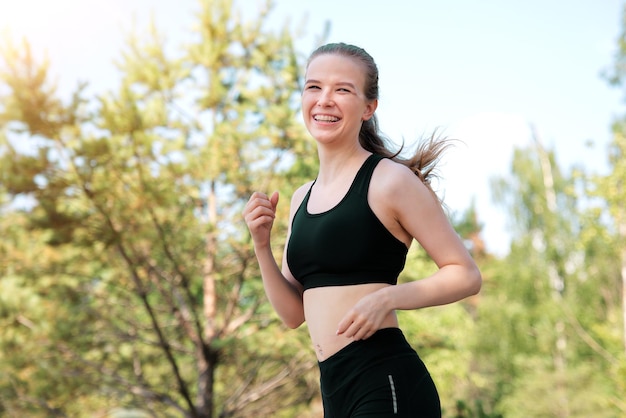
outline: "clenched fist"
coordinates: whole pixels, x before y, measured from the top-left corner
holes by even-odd
[[[254,192],[250,198],[243,211],[244,218],[252,237],[255,247],[258,248],[269,246],[270,242],[270,234],[276,214],[276,209],[279,198],[279,192],[274,192],[269,198],[265,193]]]

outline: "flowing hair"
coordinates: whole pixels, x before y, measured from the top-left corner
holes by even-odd
[[[363,122],[359,134],[359,141],[361,146],[368,151],[391,159],[408,167],[428,188],[439,202],[443,203],[432,188],[431,180],[439,177],[436,167],[443,154],[451,144],[451,139],[441,136],[436,129],[430,137],[421,138],[412,156],[404,157],[400,156],[404,148],[404,144],[396,151],[392,151],[389,146],[389,139],[380,132],[376,113],[371,118]],[[377,100],[379,96],[379,74],[377,66],[373,58],[364,49],[357,46],[344,43],[330,43],[318,47],[310,56],[307,63],[307,67],[314,58],[321,55],[330,54],[339,55],[350,58],[361,64],[365,71],[365,81],[364,92],[367,100]]]

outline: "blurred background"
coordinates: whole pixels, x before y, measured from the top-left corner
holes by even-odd
[[[402,313],[403,325],[436,378],[447,417],[626,417],[626,338],[626,248],[623,81],[624,61],[624,3],[616,0],[531,1],[521,2],[444,0],[439,2],[287,1],[42,0],[0,1],[0,204],[0,263],[0,416],[161,417],[320,417],[316,370],[304,328],[289,332],[281,326],[265,300],[249,241],[238,214],[252,190],[281,190],[282,215],[275,234],[276,254],[280,254],[290,192],[316,174],[316,149],[302,126],[298,107],[299,85],[307,55],[322,42],[349,42],[365,48],[379,64],[381,96],[378,113],[381,128],[397,146],[410,147],[435,130],[462,141],[443,159],[436,191],[444,198],[454,224],[483,271],[486,284],[479,296],[452,306]],[[416,244],[402,280],[420,279],[434,267]]]

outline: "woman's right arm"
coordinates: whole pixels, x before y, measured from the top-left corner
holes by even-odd
[[[243,215],[253,240],[255,253],[258,261],[266,294],[273,307],[285,325],[291,328],[296,328],[304,322],[304,315],[301,286],[290,273],[283,255],[283,271],[278,267],[271,248],[271,231],[275,217],[279,195],[276,191],[269,197],[263,193],[255,192],[250,198],[244,210]],[[294,212],[292,207],[290,218],[290,223]]]

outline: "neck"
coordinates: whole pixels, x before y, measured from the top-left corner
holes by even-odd
[[[370,153],[357,144],[352,147],[339,150],[335,149],[331,151],[323,148],[318,148],[319,163],[319,172],[317,178],[317,182],[324,184],[331,183],[342,178],[342,173],[353,171],[355,166],[360,166]]]

